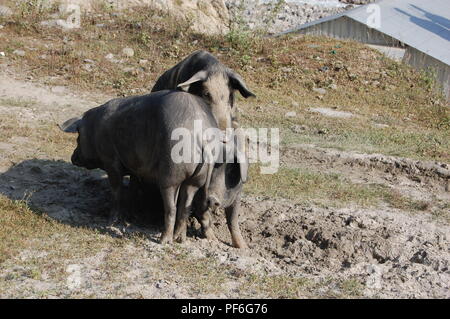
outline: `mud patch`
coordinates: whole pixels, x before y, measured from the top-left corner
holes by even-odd
[[[302,273],[315,280],[324,280],[328,277],[345,279],[352,278],[356,279],[365,285],[364,294],[368,296],[405,298],[432,297],[450,297],[450,251],[450,226],[437,226],[421,217],[413,217],[396,210],[365,210],[354,208],[336,210],[313,207],[306,207],[286,201],[260,200],[248,196],[243,202],[245,209],[242,225],[246,238],[249,242],[252,251],[270,260],[285,272],[293,276]],[[216,218],[216,224],[222,237],[227,233],[226,227],[221,218]]]

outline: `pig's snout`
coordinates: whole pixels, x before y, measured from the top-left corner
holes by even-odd
[[[207,206],[212,209],[214,210],[220,207],[220,202],[217,198],[216,196],[209,196],[207,200]]]

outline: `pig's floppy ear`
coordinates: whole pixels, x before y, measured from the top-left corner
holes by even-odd
[[[249,159],[247,155],[246,148],[246,140],[244,132],[240,129],[236,129],[238,130],[235,130],[235,157],[237,160],[239,165],[240,171],[240,176],[243,183],[247,181],[248,177]]]
[[[241,95],[245,98],[252,96],[252,97],[256,97],[256,95],[248,89],[244,81],[239,75],[234,72],[230,70],[229,69],[228,74],[230,82],[232,88],[239,91]]]
[[[73,118],[66,121],[63,124],[59,125],[58,125],[61,130],[68,133],[77,133],[82,120],[81,117],[75,117],[77,118]]]
[[[184,91],[188,91],[190,85],[193,83],[200,81],[205,81],[207,78],[207,72],[203,70],[196,73],[189,79],[186,81],[177,85],[177,87],[182,89]]]

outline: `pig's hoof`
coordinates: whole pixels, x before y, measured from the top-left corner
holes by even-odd
[[[160,243],[163,244],[170,244],[174,241],[173,240],[172,236],[162,235],[160,239]]]
[[[111,214],[110,219],[109,217],[108,223],[109,227],[112,227],[120,222],[120,216],[118,212],[113,211]]]
[[[248,247],[246,243],[242,240],[235,240],[237,241],[233,241],[232,246],[239,249],[247,249]]]
[[[185,241],[186,237],[186,228],[181,227],[181,228],[175,230],[174,237],[173,236],[174,241],[181,243],[183,243]]]
[[[179,236],[175,237],[177,242],[180,243],[184,243],[186,240],[186,235],[180,234]]]
[[[217,238],[214,233],[210,228],[208,231],[205,231],[204,235],[207,240],[213,241],[217,241]]]
[[[108,226],[107,229],[115,235],[119,237],[122,237],[123,236],[123,232],[118,228],[114,226]]]

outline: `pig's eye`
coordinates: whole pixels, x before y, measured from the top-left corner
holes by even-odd
[[[206,98],[210,99],[211,97],[210,93],[208,92],[204,92],[203,96]]]

